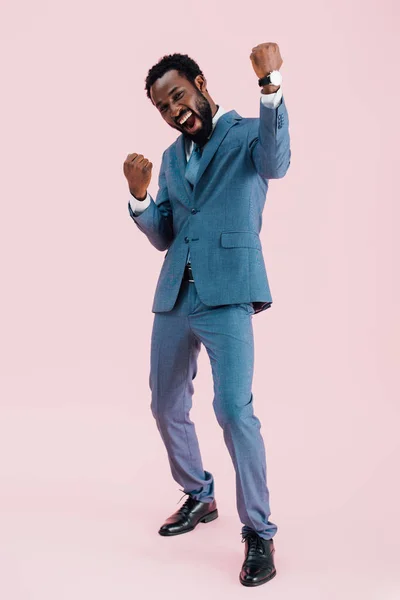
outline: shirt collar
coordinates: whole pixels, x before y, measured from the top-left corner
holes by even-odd
[[[209,137],[211,137],[212,134],[214,130],[216,124],[218,120],[226,111],[222,106],[219,106],[212,120],[212,131]]]

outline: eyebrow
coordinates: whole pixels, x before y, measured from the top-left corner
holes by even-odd
[[[168,96],[172,95],[180,86],[175,86],[169,91]],[[157,102],[155,106],[158,108],[161,103],[162,105],[162,102],[160,101],[158,102]]]

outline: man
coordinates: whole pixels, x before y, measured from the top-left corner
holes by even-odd
[[[151,179],[152,163],[141,154],[129,154],[124,163],[124,171],[132,197],[128,205],[130,216],[156,249],[167,251],[157,284],[152,310],[155,314],[152,330],[150,380],[152,412],[166,448],[172,475],[188,497],[184,503],[160,528],[159,535],[170,536],[190,532],[200,523],[207,523],[218,517],[212,473],[204,470],[194,424],[189,418],[200,347],[204,345],[211,361],[214,389],[213,407],[236,472],[236,498],[246,555],[240,573],[240,582],[248,587],[263,584],[276,575],[273,538],[278,527],[270,521],[269,491],[267,487],[265,450],[259,422],[253,411],[252,383],[254,359],[252,316],[270,307],[272,303],[259,235],[269,179],[283,178],[289,166],[291,154],[287,112],[280,85],[282,60],[277,43],[262,43],[252,49],[250,57],[261,90],[259,118],[242,118],[235,110],[227,111],[215,104],[207,89],[207,82],[197,63],[186,55],[176,54],[165,56],[149,70],[146,80],[147,95],[166,123],[182,134],[163,152],[156,202],[147,191]]]

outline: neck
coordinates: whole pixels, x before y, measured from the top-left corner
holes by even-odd
[[[219,105],[217,105],[213,103],[212,110],[212,117],[213,119],[215,115],[219,108]]]

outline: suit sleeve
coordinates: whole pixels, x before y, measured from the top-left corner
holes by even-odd
[[[165,155],[166,151],[164,151],[161,164],[158,181],[159,187],[155,202],[149,194],[150,201],[149,205],[139,214],[135,213],[131,206],[130,202],[128,202],[128,209],[131,217],[137,226],[148,238],[151,244],[160,251],[166,250],[171,244],[174,238],[173,225],[173,217],[171,204],[169,200],[165,174]]]
[[[260,104],[260,117],[258,121],[258,131],[251,127],[249,131],[248,144],[252,161],[257,172],[263,179],[276,179],[284,177],[289,167],[291,158],[289,127],[289,120],[284,98],[282,95],[281,103],[275,108],[266,107],[261,99]],[[256,119],[253,123],[257,123]]]

